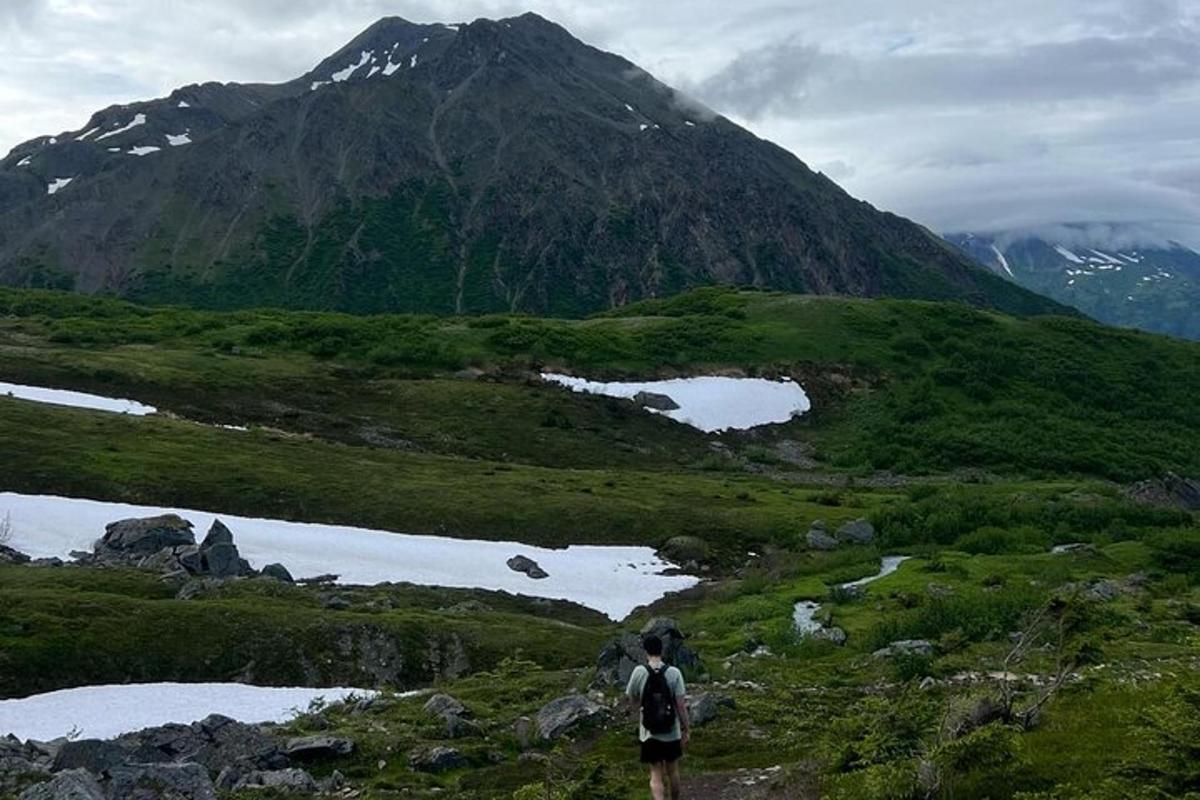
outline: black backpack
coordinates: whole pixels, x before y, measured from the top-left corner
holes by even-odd
[[[666,676],[668,667],[664,665],[661,669],[647,668],[648,674],[641,696],[642,724],[652,734],[668,734],[674,730],[676,719],[676,707],[674,695]]]

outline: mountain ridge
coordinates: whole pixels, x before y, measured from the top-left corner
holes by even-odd
[[[736,284],[810,293],[955,299],[1017,313],[1072,313],[1068,308],[1017,288],[979,268],[924,228],[858,201],[788,152],[701,108],[621,57],[591,48],[551,21],[529,14],[452,26],[383,18],[304,75],[283,84],[198,84],[178,89],[165,98],[103,109],[79,132],[30,140],[0,162],[0,281],[115,294],[145,301],[220,307],[271,305],[348,310],[465,313],[515,311],[580,315],[707,284]]]

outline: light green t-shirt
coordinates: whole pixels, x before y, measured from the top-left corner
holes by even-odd
[[[633,700],[640,702],[643,690],[649,674],[647,667],[640,665],[633,670],[626,691],[627,696]],[[667,742],[676,741],[682,739],[680,720],[677,714],[674,727],[671,732],[663,734],[651,734],[645,727],[639,718],[639,740],[643,742],[651,738]],[[683,699],[687,693],[682,673],[675,667],[671,666],[666,669],[665,677],[676,699]]]

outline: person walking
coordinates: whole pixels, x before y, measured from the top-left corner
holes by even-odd
[[[663,643],[659,637],[651,635],[642,640],[649,666],[638,665],[632,673],[626,689],[627,697],[640,708],[639,733],[641,763],[649,765],[652,800],[681,800],[679,762],[690,738],[690,723],[686,702],[686,688],[682,674],[678,668],[666,664],[663,660]]]

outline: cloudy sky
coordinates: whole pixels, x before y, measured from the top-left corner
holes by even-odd
[[[79,129],[92,111],[109,104],[164,95],[176,86],[203,81],[279,81],[298,76],[380,16],[393,13],[420,22],[451,22],[537,11],[594,45],[620,53],[766,138],[772,139],[875,205],[910,216],[940,231],[1025,229],[1082,222],[1141,238],[1174,237],[1200,247],[1200,0],[696,0],[447,0],[0,0],[0,152],[32,136]]]

